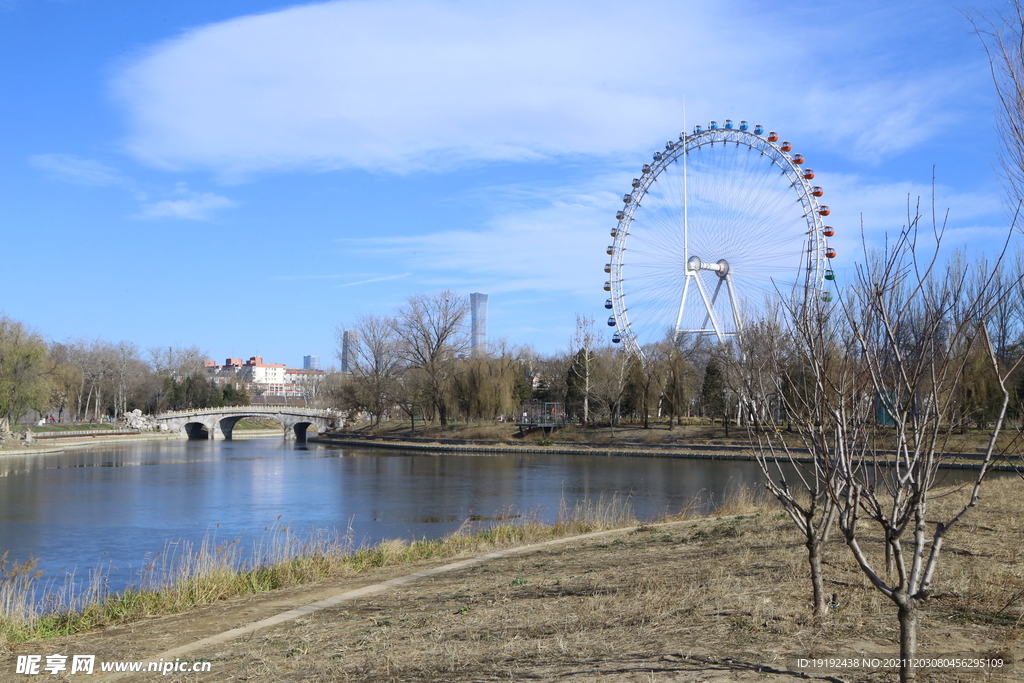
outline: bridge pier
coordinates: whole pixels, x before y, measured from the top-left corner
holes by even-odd
[[[231,440],[232,438],[234,426],[244,417],[241,416],[229,416],[217,420],[218,429],[224,440]]]

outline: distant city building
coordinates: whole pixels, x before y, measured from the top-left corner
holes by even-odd
[[[487,314],[488,294],[480,293],[470,293],[471,313],[471,353],[475,354],[487,352]]]
[[[354,370],[358,341],[358,333],[353,330],[347,330],[343,332],[342,346],[341,369],[342,372],[350,372]]]
[[[308,370],[320,370],[320,359],[318,355],[308,355],[303,357],[303,369]]]
[[[205,361],[204,366],[210,376],[222,385],[230,381],[236,381],[244,385],[251,395],[286,399],[291,398],[311,399],[316,397],[322,378],[327,374],[319,369],[306,368],[302,369],[289,368],[284,364],[265,363],[262,357],[255,356],[244,362],[239,358],[227,358],[223,366],[217,366],[214,361]],[[319,360],[317,356],[307,357],[303,361],[311,358]]]
[[[254,385],[260,387],[264,394],[275,395],[284,395],[284,389],[286,364],[278,364],[264,363],[262,357],[252,357],[242,365],[238,374],[240,379],[248,385]]]

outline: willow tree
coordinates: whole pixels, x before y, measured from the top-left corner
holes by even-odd
[[[454,379],[454,392],[460,409],[467,421],[493,420],[496,416],[515,414],[518,410],[524,385],[519,356],[515,349],[501,348],[492,354],[477,353],[459,362]]]
[[[0,315],[0,430],[8,430],[31,410],[44,411],[49,400],[51,389],[47,375],[47,347],[41,336],[30,330],[24,324]]]

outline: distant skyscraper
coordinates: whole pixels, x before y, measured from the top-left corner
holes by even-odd
[[[356,331],[352,330],[347,330],[343,332],[342,355],[341,361],[342,363],[342,372],[350,372],[354,369],[356,353],[357,353],[358,335]]]
[[[485,353],[487,349],[487,312],[488,294],[480,293],[470,293],[471,313],[471,352],[474,354],[481,353]]]
[[[315,355],[308,355],[303,357],[303,369],[310,370],[320,370],[320,360],[319,356]]]

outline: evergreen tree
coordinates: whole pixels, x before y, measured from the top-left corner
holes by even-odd
[[[713,357],[707,364],[701,391],[701,399],[705,416],[713,419],[722,419],[728,434],[728,426],[725,413],[725,380],[720,365]]]

